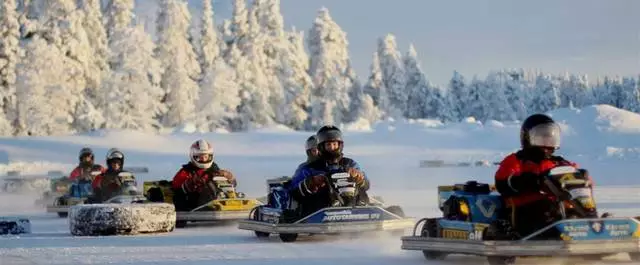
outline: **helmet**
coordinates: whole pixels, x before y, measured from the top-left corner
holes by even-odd
[[[121,167],[123,166],[124,162],[124,155],[119,149],[115,148],[112,148],[107,152],[106,159],[107,164],[109,164],[114,160],[120,160]]]
[[[81,165],[91,166],[93,163],[94,158],[94,154],[91,148],[85,147],[79,151],[78,158]],[[91,162],[87,162],[82,159],[86,156],[90,156],[91,158]]]
[[[198,167],[201,168],[209,168],[213,163],[213,149],[211,144],[207,140],[200,139],[193,143],[190,148],[190,161]]]
[[[316,134],[317,139],[318,143],[318,149],[320,153],[320,156],[326,159],[333,159],[338,158],[342,156],[343,144],[342,132],[337,127],[330,125],[326,125],[319,129],[319,130]],[[337,151],[327,151],[324,147],[324,143],[331,141],[339,141],[339,147]]]
[[[314,148],[317,148],[318,142],[317,137],[315,135],[311,135],[307,140],[306,139],[305,150],[310,150]]]
[[[539,147],[558,149],[560,145],[560,128],[556,122],[549,116],[542,114],[534,114],[525,119],[521,127],[520,138],[522,148]]]

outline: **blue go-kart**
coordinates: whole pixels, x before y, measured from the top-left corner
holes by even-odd
[[[419,220],[414,227],[413,235],[402,237],[402,249],[422,251],[426,260],[442,260],[449,254],[462,254],[486,256],[490,265],[502,265],[515,263],[516,257],[578,257],[592,260],[619,253],[628,253],[632,261],[640,261],[640,217],[625,217],[615,218],[606,213],[599,217],[592,193],[592,186],[586,170],[567,166],[560,166],[549,171],[544,180],[544,191],[554,195],[557,199],[559,220],[543,228],[528,235],[519,235],[511,225],[510,211],[505,208],[501,196],[495,192],[490,185],[471,181],[464,184],[438,187],[439,204],[443,217],[427,218]]]

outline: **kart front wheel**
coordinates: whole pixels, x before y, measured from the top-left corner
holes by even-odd
[[[421,235],[423,237],[428,237],[433,238],[438,237],[438,232],[437,228],[438,224],[436,219],[427,219],[424,224],[422,228]],[[435,251],[427,250],[422,250],[424,257],[428,260],[444,260],[448,254],[444,252]]]
[[[297,240],[298,234],[288,234],[284,233],[286,234],[279,234],[280,239],[284,242],[295,242]]]
[[[259,238],[266,238],[270,236],[270,233],[258,231],[254,231],[256,236]]]

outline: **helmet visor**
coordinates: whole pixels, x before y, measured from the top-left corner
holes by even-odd
[[[202,163],[204,164],[208,163],[212,161],[213,157],[211,154],[203,153],[199,154],[194,154],[193,156],[194,160],[198,162],[198,163]]]
[[[530,142],[532,146],[558,148],[560,147],[560,128],[557,124],[553,123],[546,123],[548,124],[543,124],[533,127],[529,132]]]

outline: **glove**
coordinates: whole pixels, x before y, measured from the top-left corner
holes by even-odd
[[[233,182],[235,178],[233,174],[229,171],[225,170],[220,169],[222,170],[217,171],[216,174],[216,175],[221,176],[227,178],[228,181]]]
[[[349,168],[348,171],[349,174],[353,179],[356,183],[356,184],[361,185],[364,181],[364,174],[360,171],[354,168]]]
[[[318,189],[326,186],[325,180],[325,176],[323,175],[315,175],[317,176],[312,176],[305,179],[304,183],[309,190],[314,193],[318,191]]]

